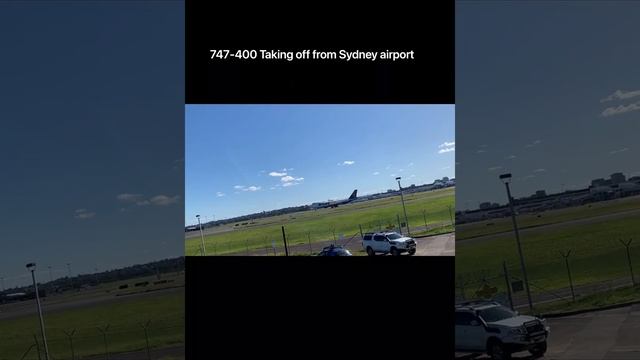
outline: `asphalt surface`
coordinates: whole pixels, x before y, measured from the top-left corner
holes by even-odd
[[[615,219],[621,217],[628,217],[632,215],[640,215],[640,209],[633,209],[635,210],[630,210],[582,218],[555,223],[520,228],[519,231],[521,235],[537,231],[547,231],[555,229],[561,229],[565,227],[570,227],[581,224],[588,224],[594,222],[605,222],[608,220]],[[494,240],[500,236],[513,236],[513,230],[506,231],[484,235],[463,239],[459,239],[457,243],[469,243],[480,242],[490,240]]]
[[[154,360],[171,359],[185,359],[185,348],[183,344],[178,346],[170,347],[150,350],[149,355],[146,351],[141,351],[109,354],[109,359],[118,360],[146,360],[150,359]],[[95,356],[81,358],[84,360],[104,360],[106,355],[97,355]]]
[[[115,296],[115,294],[103,292],[99,294],[93,294],[90,296],[80,296],[71,298],[59,296],[48,296],[41,299],[42,309],[43,313],[47,314],[62,311],[112,303],[138,298],[153,296],[163,293],[172,292],[184,292],[184,287],[170,288],[147,292],[142,292],[124,296]],[[35,300],[29,300],[0,305],[0,320],[17,318],[36,314]]]
[[[537,359],[558,360],[640,360],[640,305],[633,305],[617,309],[592,312],[583,314],[549,319],[547,321],[551,329],[548,345],[548,350],[545,356]],[[486,355],[475,356],[466,354],[457,354],[456,359],[489,359]],[[514,354],[513,359],[535,359],[528,352]]]

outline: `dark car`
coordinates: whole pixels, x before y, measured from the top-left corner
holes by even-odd
[[[343,246],[329,245],[331,246],[324,247],[321,252],[316,255],[318,256],[352,256],[351,252],[348,250],[342,247]]]

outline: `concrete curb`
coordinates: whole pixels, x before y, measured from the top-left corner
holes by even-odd
[[[633,301],[624,303],[616,304],[598,308],[593,308],[571,311],[567,312],[555,313],[544,314],[540,314],[539,317],[546,318],[555,318],[576,315],[587,313],[614,309],[640,304],[640,300]]]

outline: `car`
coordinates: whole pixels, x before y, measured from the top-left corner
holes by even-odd
[[[497,302],[491,301],[474,301],[455,305],[455,347],[457,352],[486,353],[493,359],[498,360],[510,359],[513,352],[528,351],[535,357],[541,357],[547,351],[547,340],[550,333],[550,329],[545,320],[534,316],[522,315]]]
[[[344,247],[332,244],[331,245],[323,248],[321,252],[316,255],[318,256],[352,256],[352,253]]]
[[[373,256],[378,253],[391,254],[397,256],[403,253],[407,253],[413,256],[416,252],[416,242],[413,238],[404,236],[395,232],[381,232],[379,233],[367,233],[363,235],[362,245],[368,255]]]

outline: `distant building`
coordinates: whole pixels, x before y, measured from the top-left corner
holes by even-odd
[[[606,180],[602,178],[598,178],[591,181],[591,185],[592,187],[605,186],[606,184]]]
[[[611,182],[614,186],[615,185],[626,182],[626,178],[624,174],[619,172],[611,175]]]
[[[538,190],[534,195],[534,197],[546,197],[547,195],[545,190]]]

